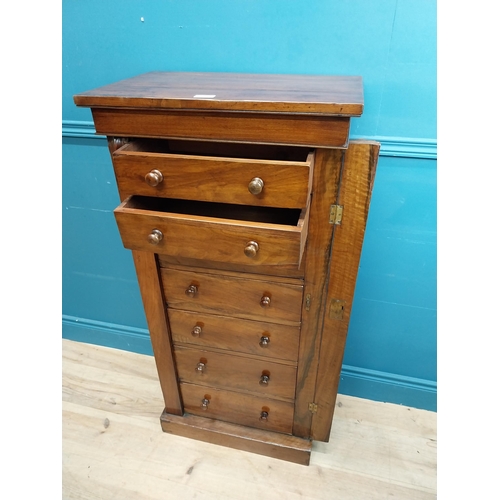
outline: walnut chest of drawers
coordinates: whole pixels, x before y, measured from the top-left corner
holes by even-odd
[[[97,134],[107,136],[121,202],[114,212],[124,246],[132,251],[165,405],[160,421],[163,431],[308,465],[313,440],[329,439],[359,261],[380,144],[368,141],[349,141],[350,119],[363,113],[363,94],[361,77],[152,72],[74,96],[75,104],[91,108]]]

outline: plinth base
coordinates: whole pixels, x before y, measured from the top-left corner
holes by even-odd
[[[161,427],[164,432],[193,439],[262,455],[304,465],[309,465],[312,441],[289,435],[251,428],[207,418],[186,414],[180,416],[169,414],[164,411],[160,417]]]

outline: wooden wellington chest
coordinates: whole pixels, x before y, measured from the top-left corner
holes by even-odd
[[[329,440],[354,290],[380,144],[367,141],[349,141],[350,117],[361,115],[364,106],[361,77],[152,72],[74,96],[75,104],[91,108],[97,134],[107,136],[121,202],[114,212],[124,246],[132,250],[165,404],[160,420],[163,431],[308,465],[313,440]]]

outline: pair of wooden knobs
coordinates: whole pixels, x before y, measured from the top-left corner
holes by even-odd
[[[244,249],[244,253],[247,257],[251,258],[255,258],[259,250],[259,244],[255,241],[252,240],[247,243]],[[148,236],[148,242],[153,245],[157,245],[163,240],[164,236],[162,232],[158,229],[153,229]]]
[[[270,343],[270,337],[268,336],[261,336],[259,343],[260,346],[264,348],[268,347]],[[192,330],[191,333],[193,337],[200,337],[202,333],[202,329],[199,325],[195,325]]]
[[[196,285],[192,284],[185,291],[185,293],[188,297],[193,298],[197,295],[198,291],[198,287]],[[269,296],[265,295],[261,297],[260,302],[261,307],[265,308],[270,307],[271,303],[271,299]],[[201,333],[201,329],[198,331],[197,329],[196,331],[198,334]],[[196,332],[192,334],[196,336]]]
[[[201,406],[202,410],[206,411],[207,410],[210,403],[209,399],[205,397],[201,401]],[[259,420],[264,422],[268,420],[269,416],[269,412],[264,410],[260,412],[260,415]]]
[[[201,375],[205,373],[206,367],[206,362],[204,361],[200,361],[196,366],[195,370],[198,375]],[[260,378],[259,383],[262,386],[268,386],[268,385],[270,381],[270,374],[267,374],[263,373]]]
[[[148,185],[152,187],[156,187],[163,182],[164,178],[162,172],[156,169],[154,169],[145,175],[145,181]],[[264,182],[260,177],[255,177],[249,182],[248,186],[248,190],[251,194],[255,195],[259,195],[263,191],[264,187]]]

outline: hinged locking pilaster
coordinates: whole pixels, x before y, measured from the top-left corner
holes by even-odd
[[[330,218],[329,220],[330,224],[339,225],[341,224],[343,212],[343,206],[337,205],[331,205],[330,210]]]

